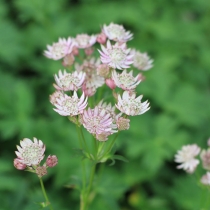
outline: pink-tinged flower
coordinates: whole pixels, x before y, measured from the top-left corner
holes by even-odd
[[[97,74],[97,68],[100,63],[100,59],[96,60],[93,58],[89,60],[85,60],[82,65],[80,65],[76,64],[75,67],[78,72],[85,72],[86,74],[85,80],[82,86],[82,90],[85,94],[87,96],[91,96],[95,94],[97,88],[102,86],[105,82],[105,79],[101,76]]]
[[[131,50],[126,48],[126,44],[125,43],[123,44],[116,43],[116,44],[112,46],[109,40],[107,42],[107,47],[104,47],[102,44],[101,47],[102,51],[98,50],[101,56],[100,56],[102,63],[104,63],[115,69],[116,68],[121,70],[123,68],[128,68],[131,66],[129,65],[133,63],[133,54],[129,54],[130,51]]]
[[[150,58],[147,54],[148,53],[142,53],[138,51],[134,50],[132,50],[131,53],[132,54],[134,55],[133,59],[134,63],[133,61],[133,66],[140,70],[144,70],[144,71],[148,70],[153,67],[153,60],[151,59]]]
[[[137,85],[141,82],[139,75],[138,75],[135,77],[133,77],[133,71],[130,71],[128,74],[125,69],[121,74],[118,74],[114,69],[112,72],[112,78],[114,81],[117,87],[122,88],[124,90],[130,90],[135,89]]]
[[[46,161],[46,165],[49,167],[53,167],[57,165],[58,161],[58,159],[56,155],[51,155],[53,156],[49,155]]]
[[[203,168],[209,170],[210,170],[210,149],[206,150],[202,150],[201,154],[200,155],[202,162]]]
[[[200,148],[195,144],[191,144],[193,145],[189,145],[183,146],[181,150],[179,150],[175,156],[175,162],[180,163],[182,163],[176,168],[181,169],[182,169],[189,173],[193,173],[194,172],[196,168],[199,163],[199,160],[194,158],[194,157],[198,155],[200,151]]]
[[[48,45],[47,44],[47,49],[48,50],[44,51],[44,55],[49,58],[54,60],[58,60],[62,58],[71,53],[73,48],[75,45],[75,44],[72,38],[69,37],[68,39],[63,38],[59,38],[58,42],[54,43],[53,44],[52,46]]]
[[[124,27],[121,25],[116,24],[112,23],[111,22],[108,26],[104,25],[102,30],[107,37],[108,39],[113,40],[119,42],[126,42],[132,39],[133,34],[130,33],[130,31],[125,31]]]
[[[61,90],[66,91],[73,90],[77,91],[82,85],[85,79],[85,73],[83,72],[79,72],[75,71],[71,74],[72,73],[67,73],[65,69],[63,75],[61,70],[60,69],[58,75],[56,75],[54,76],[56,83],[54,86],[57,90]]]
[[[207,172],[206,174],[202,176],[201,180],[200,180],[202,184],[206,185],[210,185],[210,172]]]
[[[109,88],[113,90],[114,89],[116,88],[116,85],[113,79],[109,78],[105,80],[106,84]]]
[[[96,43],[96,38],[98,38],[94,35],[90,36],[86,34],[80,34],[78,35],[77,35],[75,39],[76,45],[78,48],[82,48],[82,49],[91,47],[93,45]]]
[[[14,167],[19,170],[24,170],[27,166],[28,165],[24,164],[21,162],[20,161],[18,158],[15,158],[14,161]]]
[[[71,97],[65,94],[59,98],[57,98],[57,100],[55,104],[54,105],[56,108],[53,109],[61,115],[64,116],[73,116],[81,114],[86,107],[87,105],[87,98],[85,98],[84,92],[81,97],[82,98],[78,98],[76,91],[75,90],[72,97],[71,95]]]
[[[25,138],[21,141],[20,142],[21,147],[19,146],[17,146],[18,151],[15,151],[16,154],[19,162],[28,166],[34,165],[38,165],[43,158],[44,158],[45,146],[41,140],[37,140],[37,138],[33,137],[34,142],[31,140],[27,138]]]
[[[136,98],[136,94],[134,93],[129,93],[128,91],[124,91],[122,97],[122,99],[120,95],[118,95],[118,104],[117,102],[116,106],[119,110],[127,115],[135,116],[136,115],[140,115],[144,113],[150,109],[149,105],[150,104],[146,101],[142,103],[141,100],[143,96],[141,94],[140,96]]]
[[[36,168],[36,174],[39,176],[37,177],[41,177],[47,174],[47,170],[46,166],[39,166],[37,167]]]
[[[113,125],[113,120],[110,114],[108,113],[103,109],[99,109],[99,107],[97,106],[93,109],[88,108],[88,110],[85,110],[83,114],[83,120],[82,118],[83,125],[91,134],[98,135],[103,134],[104,136],[113,134],[114,133],[118,131],[114,130],[118,127],[114,124]],[[96,137],[97,139],[97,136]]]

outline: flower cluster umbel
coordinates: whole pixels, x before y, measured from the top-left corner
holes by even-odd
[[[57,157],[54,155],[49,155],[47,158],[45,163],[41,166],[40,163],[43,159],[44,158],[45,146],[42,141],[34,137],[33,141],[27,138],[25,138],[21,141],[20,142],[20,146],[16,146],[18,151],[15,152],[17,156],[18,157],[14,159],[14,166],[19,170],[25,170],[36,173],[39,177],[41,177],[47,174],[47,168],[49,167],[53,167],[57,165],[58,161]]]
[[[151,68],[153,62],[146,53],[142,53],[135,49],[128,48],[127,43],[133,38],[133,34],[125,30],[123,26],[112,23],[103,26],[100,33],[95,35],[80,34],[75,37],[59,38],[57,42],[47,46],[47,50],[43,54],[50,59],[57,60],[62,59],[62,63],[65,68],[54,75],[55,81],[54,86],[56,90],[50,97],[50,102],[55,106],[54,110],[62,116],[68,116],[70,120],[77,124],[78,126],[82,125],[88,131],[99,141],[104,141],[108,140],[108,136],[121,130],[129,129],[129,116],[141,115],[150,109],[148,101],[141,102],[143,95],[136,96],[136,87],[143,81],[144,77],[141,73],[134,74],[140,70],[145,71]],[[114,97],[106,103],[104,95]],[[113,106],[110,101],[114,101],[116,106]],[[97,102],[96,95],[101,97]],[[109,91],[113,93],[106,93]]]
[[[203,175],[200,180],[202,184],[210,186],[210,138],[207,142],[207,144],[209,148],[206,151],[205,149],[201,150],[201,148],[197,145],[196,144],[186,145],[181,148],[181,150],[179,150],[175,156],[175,162],[179,163],[181,164],[177,166],[178,169],[182,169],[189,173],[194,173],[197,167],[200,162],[201,161],[196,158],[200,153],[200,157],[202,164],[203,169],[207,170],[206,174]]]

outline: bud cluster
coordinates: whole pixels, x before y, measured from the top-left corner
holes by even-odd
[[[129,129],[129,116],[141,115],[150,109],[148,101],[141,102],[143,95],[137,96],[136,91],[137,86],[143,81],[144,77],[138,70],[145,71],[151,69],[153,60],[151,60],[147,54],[128,47],[126,43],[134,37],[130,31],[126,31],[122,25],[112,23],[108,25],[104,25],[99,33],[95,35],[80,34],[75,37],[59,38],[57,42],[47,46],[47,50],[44,51],[44,55],[50,59],[57,60],[62,59],[62,63],[65,68],[54,75],[55,81],[54,86],[56,90],[50,97],[50,102],[55,106],[54,110],[62,116],[67,116],[78,125],[83,125],[97,140],[102,141],[108,140],[108,136],[121,130],[125,130]],[[114,95],[111,101],[116,104],[112,106],[111,102],[105,102],[105,97]]]

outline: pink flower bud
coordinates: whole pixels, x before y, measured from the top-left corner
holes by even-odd
[[[106,38],[107,38],[105,34],[103,33],[99,34],[98,34],[97,38],[97,42],[101,44],[105,44],[106,42]]]
[[[47,174],[47,168],[44,166],[38,166],[36,169],[36,174],[39,176],[37,177],[41,177]]]
[[[115,89],[116,87],[116,83],[115,85],[114,79],[113,81],[110,77],[109,79],[105,79],[107,80],[105,81],[107,86],[111,89]]]
[[[117,123],[116,121],[119,130],[128,130],[130,126],[130,120],[122,117],[120,117],[117,119]]]
[[[75,59],[73,54],[69,54],[65,56],[62,63],[64,67],[65,66],[71,66],[74,62]]]
[[[87,56],[91,55],[94,51],[95,50],[91,47],[87,47],[89,48],[84,49],[85,53]]]
[[[58,162],[58,158],[54,155],[50,156],[52,155],[49,155],[46,161],[46,163],[48,167],[52,167],[56,166]]]
[[[26,165],[20,162],[21,161],[17,158],[15,158],[14,161],[14,167],[19,170],[24,170],[26,167]]]
[[[145,80],[145,76],[142,76],[144,75],[140,73],[139,75],[138,73],[138,80],[141,81]]]
[[[75,56],[79,55],[79,51],[77,47],[74,46],[72,52],[74,56]]]

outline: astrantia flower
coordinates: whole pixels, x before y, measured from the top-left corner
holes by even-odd
[[[137,99],[135,93],[129,93],[128,91],[124,91],[122,97],[122,99],[120,95],[118,95],[118,104],[117,102],[116,106],[119,110],[127,115],[135,116],[136,115],[140,115],[144,113],[150,109],[149,105],[150,104],[146,101],[142,103],[141,100],[143,96],[141,94]]]
[[[200,155],[202,162],[203,168],[209,170],[210,170],[210,149],[206,150],[202,150],[201,154]]]
[[[107,47],[105,47],[102,45],[101,44],[102,51],[99,50],[100,55],[102,63],[104,63],[110,66],[110,67],[120,69],[124,68],[128,68],[131,66],[129,65],[133,63],[133,54],[129,54],[130,51],[131,50],[126,48],[126,44],[125,43],[120,45],[121,44],[117,43],[116,44],[112,46],[109,40],[107,42]]]
[[[121,25],[116,24],[112,23],[111,22],[108,26],[104,25],[102,31],[103,29],[103,31],[108,38],[108,39],[120,42],[127,42],[127,41],[132,39],[133,34],[130,33],[130,31],[125,31],[124,27]]]
[[[199,163],[199,160],[194,158],[194,157],[198,155],[200,151],[200,148],[195,144],[191,144],[193,145],[189,145],[183,146],[181,150],[179,150],[175,156],[175,162],[180,163],[182,163],[176,168],[181,169],[182,169],[190,173],[193,173]]]
[[[72,97],[71,95],[71,97],[65,94],[59,98],[57,98],[57,100],[55,104],[53,105],[57,108],[53,109],[61,115],[64,116],[74,116],[83,113],[83,110],[86,108],[87,104],[87,98],[85,98],[84,92],[81,97],[82,98],[78,98],[76,91],[75,90]]]
[[[207,172],[206,174],[202,176],[201,181],[202,184],[206,185],[210,185],[210,172]]]
[[[24,138],[20,143],[21,147],[19,146],[17,146],[18,151],[15,151],[15,152],[20,163],[22,163],[28,166],[34,165],[38,165],[43,158],[44,158],[45,146],[41,140],[37,140],[37,138],[33,138],[34,142],[31,140],[27,138]]]
[[[58,42],[54,43],[53,44],[52,46],[48,45],[47,44],[47,49],[48,50],[44,51],[44,55],[49,58],[54,60],[58,60],[66,56],[66,55],[71,53],[73,48],[75,45],[74,41],[69,37],[68,39],[63,38],[59,38]]]
[[[85,110],[82,116],[83,117],[82,122],[83,120],[83,126],[92,134],[98,135],[101,134],[106,135],[104,136],[117,132],[115,129],[118,127],[113,123],[112,116],[103,109],[99,109],[99,107],[97,106],[93,109],[91,109]],[[98,140],[100,140],[99,138]],[[96,137],[97,139],[97,136]]]
[[[124,90],[130,90],[135,89],[137,85],[141,82],[139,75],[138,75],[135,77],[133,77],[133,71],[130,71],[128,74],[125,69],[121,74],[118,74],[114,69],[112,72],[112,78],[114,81],[116,85],[117,86],[123,89]]]
[[[82,89],[86,96],[91,96],[95,94],[97,88],[102,86],[105,82],[105,78],[97,74],[97,68],[100,63],[100,59],[96,60],[93,58],[89,60],[85,60],[82,65],[75,65],[76,70],[79,72],[85,72],[86,76],[85,75],[85,80],[82,86]]]
[[[80,73],[76,72],[76,71],[71,74],[72,73],[67,73],[65,69],[63,75],[61,69],[58,74],[58,77],[56,74],[55,77],[56,84],[54,84],[54,86],[57,90],[61,90],[66,91],[73,90],[77,91],[81,86],[83,83],[85,79],[85,73],[81,72]]]
[[[144,70],[144,71],[148,70],[153,67],[152,62],[153,64],[153,60],[151,59],[150,58],[147,54],[148,53],[142,53],[138,51],[134,50],[132,50],[131,53],[132,54],[134,55],[133,59],[134,63],[133,61],[133,66],[140,70]]]
[[[82,49],[90,47],[95,44],[97,38],[98,37],[94,35],[90,36],[86,34],[81,34],[77,35],[75,39],[76,45],[78,48],[82,48]]]

